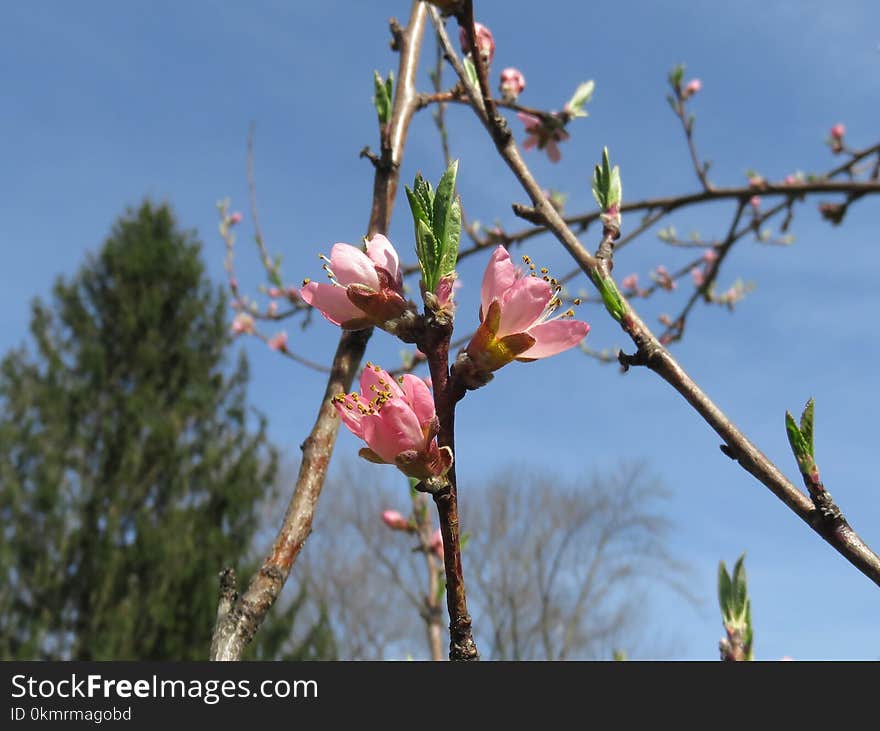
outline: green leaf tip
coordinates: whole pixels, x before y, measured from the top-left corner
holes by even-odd
[[[412,189],[404,187],[413,217],[415,230],[416,252],[422,274],[422,281],[426,292],[434,292],[442,278],[455,274],[461,234],[461,203],[455,191],[458,167],[458,160],[452,162],[442,176],[435,192],[429,182],[417,173]]]
[[[592,187],[593,194],[600,208],[605,211],[614,206],[619,206],[622,199],[622,185],[618,166],[611,167],[608,147],[603,147],[602,160],[601,165],[595,165]]]

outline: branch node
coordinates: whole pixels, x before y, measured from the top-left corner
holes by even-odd
[[[392,37],[390,44],[391,51],[400,51],[403,46],[404,38],[404,31],[399,22],[396,18],[393,17],[389,19],[389,27]]]

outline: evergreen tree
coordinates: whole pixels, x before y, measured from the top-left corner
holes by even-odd
[[[120,218],[98,254],[90,257],[74,279],[56,281],[52,309],[37,299],[32,306],[31,330],[37,351],[34,358],[23,348],[9,352],[0,365],[0,655],[4,659],[205,659],[216,613],[218,571],[227,564],[242,567],[258,527],[258,501],[271,489],[277,457],[267,440],[264,421],[251,413],[246,398],[248,367],[243,353],[232,370],[224,360],[230,344],[225,297],[207,279],[194,233],[180,231],[168,207],[145,204]],[[299,603],[293,602],[254,650],[259,657],[320,657],[334,654],[325,624],[316,625],[299,648],[284,647]]]

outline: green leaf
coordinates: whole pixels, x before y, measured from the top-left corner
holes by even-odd
[[[438,271],[439,259],[438,245],[432,231],[422,219],[417,222],[416,241],[417,255],[422,273],[422,277],[426,290],[433,292],[436,288],[439,281]]]
[[[679,104],[677,100],[671,95],[667,93],[666,99],[672,109],[674,113],[679,114]]]
[[[732,578],[732,599],[734,604],[734,608],[738,616],[743,618],[748,608],[748,599],[746,577],[744,562],[745,554],[741,554],[734,567]]]
[[[424,205],[424,199],[418,195],[416,191],[405,185],[405,190],[413,217],[415,227],[420,219],[430,226],[431,215]]]
[[[452,162],[441,178],[434,198],[433,215],[433,231],[439,248],[437,280],[454,272],[457,260],[461,231],[461,215],[460,204],[455,195],[455,188],[458,165],[458,160]]]
[[[718,593],[720,609],[723,617],[727,618],[730,614],[730,609],[732,593],[732,589],[730,577],[725,566],[724,561],[720,561],[718,569]]]
[[[745,630],[743,634],[744,645],[747,651],[747,659],[751,661],[754,657],[753,650],[753,629],[750,605],[750,600],[747,600],[745,610]]]
[[[584,117],[589,116],[583,108],[590,100],[594,92],[595,84],[594,80],[589,80],[580,84],[575,91],[570,100],[566,103],[566,108],[573,117]]]
[[[622,199],[622,185],[618,166],[611,168],[609,155],[607,147],[603,147],[602,165],[595,165],[592,187],[594,197],[602,210],[606,210],[613,205],[619,205]]]
[[[683,80],[685,67],[682,63],[673,67],[668,76],[669,82],[671,86],[677,89],[679,88]]]
[[[810,398],[806,404],[801,417],[800,427],[800,431],[806,444],[809,453],[811,457],[815,457],[813,432],[814,414],[814,409],[815,403],[813,398]]]
[[[374,92],[373,101],[380,124],[385,124],[390,120],[391,112],[391,86],[393,82],[393,75],[389,74],[388,80],[384,82],[378,71],[374,71]]]
[[[477,72],[472,60],[466,56],[463,60],[464,67],[468,80],[473,87],[479,90],[479,81]]]
[[[597,287],[607,310],[615,320],[620,321],[625,313],[626,307],[614,281],[610,277],[604,278],[595,270],[591,270],[590,274],[591,278]]]
[[[790,412],[786,411],[785,418],[787,434],[791,448],[795,457],[799,462],[805,457],[810,455],[808,444],[801,431]]]

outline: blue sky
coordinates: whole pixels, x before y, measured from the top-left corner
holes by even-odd
[[[358,242],[367,223],[372,170],[356,153],[366,144],[377,147],[372,99],[372,70],[394,68],[397,59],[388,49],[387,17],[409,15],[406,2],[108,2],[9,3],[0,48],[0,76],[6,101],[0,123],[2,159],[0,349],[25,341],[32,296],[46,296],[56,275],[71,273],[100,245],[116,216],[145,197],[172,202],[182,225],[200,231],[211,276],[222,282],[223,246],[216,233],[215,200],[226,196],[246,210],[245,145],[249,124],[255,120],[259,198],[264,232],[290,283],[319,274],[317,254],[337,241]],[[588,119],[575,122],[559,166],[534,151],[526,157],[542,185],[568,191],[570,213],[592,208],[588,178],[604,144],[621,167],[626,200],[694,191],[697,187],[680,131],[664,100],[666,72],[680,61],[705,85],[691,106],[697,116],[696,139],[717,184],[739,184],[750,167],[775,180],[794,170],[820,171],[837,162],[822,142],[831,124],[845,122],[853,147],[876,143],[880,61],[880,6],[872,2],[595,2],[477,2],[477,18],[492,28],[497,46],[494,70],[515,65],[527,76],[526,104],[559,109],[579,82],[592,77],[598,84]],[[625,376],[572,352],[547,361],[506,367],[489,387],[469,395],[460,408],[458,464],[464,502],[486,473],[516,458],[574,476],[612,467],[623,458],[645,458],[675,494],[669,510],[677,525],[672,548],[694,567],[692,589],[704,602],[696,609],[668,590],[656,590],[652,624],[680,658],[714,658],[721,627],[714,596],[715,566],[746,551],[759,658],[880,658],[880,593],[759,484],[718,451],[718,439],[670,388],[642,369]],[[876,285],[879,200],[860,201],[839,229],[821,222],[813,204],[801,206],[792,228],[798,239],[791,248],[768,248],[743,240],[730,257],[721,283],[742,277],[758,287],[732,314],[720,308],[698,308],[676,355],[698,382],[788,475],[797,477],[783,429],[783,413],[817,397],[817,454],[826,484],[867,543],[880,547],[880,503],[875,482],[878,341],[871,329],[880,306]],[[253,362],[253,403],[270,416],[272,438],[293,454],[313,423],[322,377],[289,364],[255,341],[244,344]],[[519,229],[509,203],[525,199],[465,109],[451,109],[450,131],[464,207],[472,217]],[[420,171],[436,181],[443,161],[427,112],[414,121],[402,172],[404,182]],[[655,265],[680,266],[686,258],[648,235],[619,253],[615,272],[647,274]],[[722,236],[732,212],[729,204],[695,208],[667,220],[680,230]],[[338,333],[321,320],[306,332],[290,326],[291,347],[311,358],[328,361]],[[460,328],[473,327],[482,259],[461,266]],[[253,292],[262,280],[245,221],[239,232],[238,280]],[[622,345],[619,329],[596,309],[584,306],[593,348]],[[525,251],[560,274],[571,268],[554,240],[531,241]],[[682,291],[637,304],[648,321],[681,306]],[[403,252],[411,246],[411,223],[400,198],[390,236]],[[384,334],[376,334],[367,357],[393,365],[400,347]],[[343,433],[337,454],[354,454],[356,441]]]

